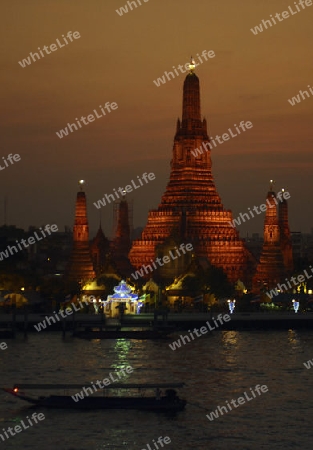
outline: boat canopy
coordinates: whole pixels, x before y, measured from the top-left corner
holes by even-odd
[[[159,389],[168,388],[179,388],[185,386],[185,383],[148,383],[147,384],[141,383],[128,384],[112,383],[103,389],[148,389],[161,388]],[[90,383],[80,384],[39,384],[15,383],[13,389],[44,389],[81,389],[85,386],[91,385]]]

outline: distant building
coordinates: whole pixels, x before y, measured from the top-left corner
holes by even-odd
[[[91,251],[93,266],[97,277],[98,276],[105,272],[104,271],[110,254],[110,243],[104,234],[100,223],[100,226],[96,235],[91,244]]]
[[[128,254],[130,250],[131,246],[131,223],[130,225],[132,214],[132,206],[126,200],[124,195],[122,200],[115,204],[115,209],[114,213],[116,218],[115,221],[116,223],[115,236],[111,244],[112,259],[119,273],[124,277],[129,277],[132,272],[133,272],[133,268],[128,258]]]
[[[279,201],[278,208],[278,212],[280,235],[280,240],[281,248],[283,256],[284,264],[285,269],[288,276],[292,274],[294,266],[293,259],[293,253],[291,235],[288,219],[288,208],[287,199],[283,198]],[[282,189],[282,193],[284,193],[284,189]]]

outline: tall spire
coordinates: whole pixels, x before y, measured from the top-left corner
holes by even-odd
[[[80,187],[80,191],[77,192],[75,215],[75,220],[73,230],[73,246],[68,269],[69,278],[79,281],[85,281],[94,278],[95,274],[93,268],[89,245],[89,228],[87,214],[86,196],[83,190],[84,181],[80,179],[79,183]]]
[[[211,156],[210,141],[207,131],[207,123],[205,119],[201,120],[200,99],[200,85],[198,76],[193,72],[194,68],[193,64],[190,64],[190,71],[185,78],[183,88],[183,106],[182,110],[183,114],[182,121],[177,120],[176,133],[174,139],[173,154],[171,165],[170,181],[162,198],[162,203],[171,206],[173,205],[188,208],[201,206],[205,208],[215,207],[220,208],[221,201],[215,187],[211,170],[212,166]],[[196,157],[191,153],[196,149],[201,149],[202,153]]]
[[[193,130],[197,129],[202,128],[201,116],[200,101],[200,89],[199,80],[197,76],[194,72],[195,64],[192,58],[189,66],[190,70],[189,74],[185,78],[183,90],[183,97],[182,120],[182,128],[186,130]]]

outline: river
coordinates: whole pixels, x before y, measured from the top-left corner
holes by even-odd
[[[136,383],[159,382],[185,382],[186,386],[179,390],[179,395],[187,400],[186,409],[173,417],[149,412],[114,410],[92,411],[74,411],[39,409],[35,411],[44,413],[46,419],[0,443],[2,449],[89,450],[151,450],[155,450],[152,439],[168,436],[172,442],[164,445],[163,449],[225,450],[296,449],[311,450],[313,439],[312,423],[313,413],[313,369],[306,369],[304,363],[313,358],[313,333],[308,331],[218,331],[195,339],[173,352],[168,345],[180,335],[174,334],[169,341],[111,340],[99,340],[87,341],[68,337],[64,342],[58,332],[31,334],[25,342],[19,334],[16,340],[7,340],[8,348],[0,351],[1,371],[1,387],[11,387],[16,382],[39,383],[81,383],[85,386],[102,379],[111,372],[127,366],[135,368],[123,381]],[[13,427],[31,413],[26,404],[3,391],[0,395],[0,434],[9,427]],[[246,392],[252,399],[210,421],[206,415],[242,396]],[[252,398],[251,391],[258,385],[267,385],[268,391]]]

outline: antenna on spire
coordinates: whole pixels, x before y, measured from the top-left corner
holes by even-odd
[[[275,181],[271,179],[270,182],[270,192],[271,190],[272,192],[274,187]]]
[[[83,180],[79,180],[79,182],[80,190],[83,191],[83,184],[85,184],[85,181]]]
[[[195,68],[195,62],[192,57],[191,55],[191,59],[189,65],[190,73],[193,73]]]

